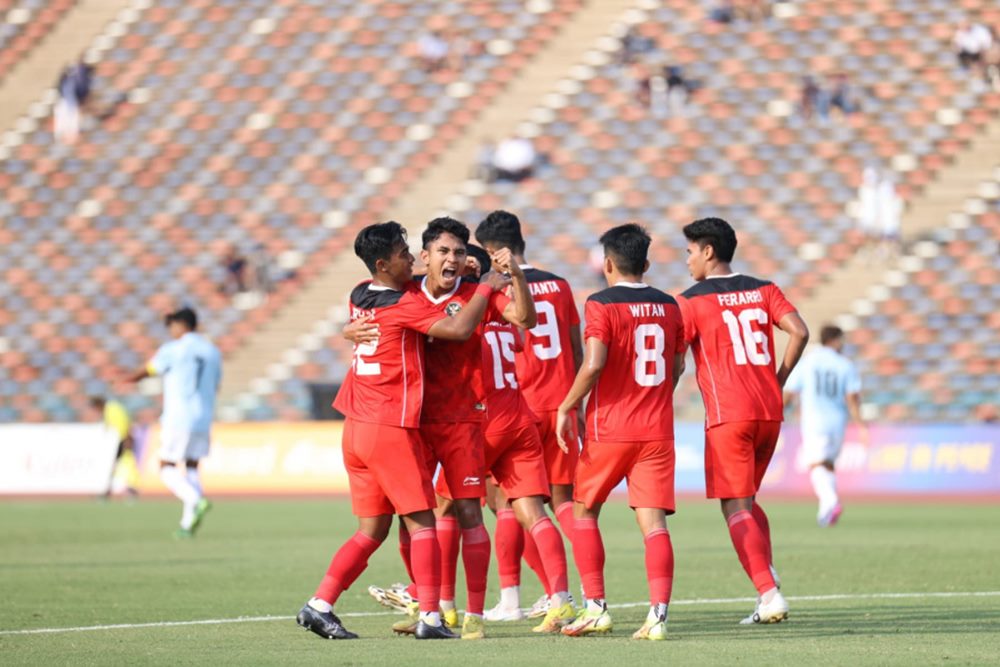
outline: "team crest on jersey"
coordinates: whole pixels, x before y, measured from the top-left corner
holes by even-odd
[[[447,315],[453,317],[461,311],[462,307],[460,303],[456,302],[452,302],[446,305],[445,311]]]

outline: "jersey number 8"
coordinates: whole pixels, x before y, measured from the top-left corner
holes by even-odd
[[[634,365],[634,377],[637,384],[644,387],[655,387],[663,383],[666,378],[666,361],[664,357],[665,345],[665,332],[659,324],[648,323],[637,326],[634,332],[634,344],[636,352],[636,357]],[[649,367],[651,363],[653,367],[650,374]],[[652,339],[652,347],[648,344]]]

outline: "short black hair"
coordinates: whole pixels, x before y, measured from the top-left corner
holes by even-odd
[[[407,245],[406,231],[398,222],[392,221],[368,225],[360,231],[355,239],[354,248],[355,254],[364,262],[370,273],[375,274],[377,270],[376,262],[380,259],[388,261],[401,245]]]
[[[721,218],[710,217],[696,220],[683,228],[683,234],[690,241],[696,243],[703,248],[707,245],[711,245],[719,261],[728,263],[732,261],[737,245],[737,239],[735,231],[731,225]]]
[[[820,338],[821,344],[828,345],[831,343],[844,337],[844,331],[838,326],[828,324],[821,327]]]
[[[96,409],[103,409],[107,402],[105,396],[95,395],[91,395],[88,399],[90,406]]]
[[[472,244],[468,244],[466,247],[468,256],[473,257],[478,260],[481,268],[480,271],[480,277],[484,274],[491,270],[492,260],[488,252],[480,246]]]
[[[632,276],[642,275],[645,270],[651,238],[644,228],[637,224],[631,223],[614,227],[603,234],[599,241],[604,246],[605,255],[611,258],[614,264],[621,273]]]
[[[185,306],[173,312],[167,314],[164,319],[165,326],[169,326],[172,322],[178,322],[186,326],[189,330],[194,331],[197,327],[197,315],[193,309]]]
[[[422,235],[422,246],[425,250],[432,243],[445,233],[451,234],[460,239],[466,246],[469,242],[470,234],[468,227],[463,223],[453,218],[447,217],[440,217],[431,220]]]
[[[489,243],[496,244],[509,249],[514,253],[519,255],[525,252],[525,242],[522,234],[519,220],[517,216],[504,210],[494,210],[476,227],[475,236],[479,243],[485,245]]]

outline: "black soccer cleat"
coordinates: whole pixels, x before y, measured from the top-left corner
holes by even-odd
[[[301,609],[296,618],[298,625],[326,639],[357,639],[358,635],[349,631],[343,627],[339,618],[331,612],[322,613],[314,609],[307,604]]]
[[[433,626],[421,620],[417,624],[414,635],[416,639],[420,640],[429,639],[459,639],[458,635],[455,634],[443,623],[437,626]]]

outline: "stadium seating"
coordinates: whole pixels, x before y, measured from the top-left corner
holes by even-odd
[[[76,0],[16,0],[0,5],[0,80],[4,79],[13,67],[42,41],[46,35],[76,3]]]

